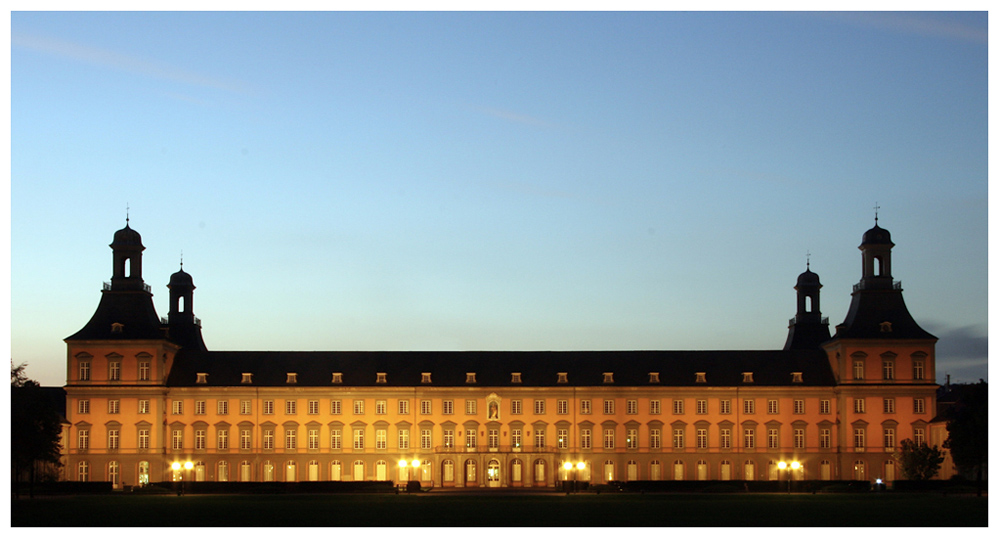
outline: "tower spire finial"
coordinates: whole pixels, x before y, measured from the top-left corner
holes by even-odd
[[[181,249],[180,258],[180,267],[182,271],[183,269],[183,252]]]
[[[877,226],[878,222],[878,211],[880,208],[880,207],[876,201],[876,204],[874,208],[875,212],[875,223]]]
[[[811,255],[809,251],[807,250],[806,256],[807,258],[807,271],[809,271],[810,267],[810,257]]]
[[[126,211],[126,226],[128,226],[129,222],[129,212],[130,208],[128,203],[127,202]]]

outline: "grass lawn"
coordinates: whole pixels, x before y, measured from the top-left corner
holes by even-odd
[[[190,526],[201,527],[224,526],[343,526],[526,527],[561,526],[613,527],[742,526],[889,526],[894,527],[987,526],[987,497],[908,493],[871,493],[867,494],[699,494],[509,495],[404,495],[382,494],[348,495],[213,495],[159,496],[125,495],[62,496],[12,500],[11,526]]]

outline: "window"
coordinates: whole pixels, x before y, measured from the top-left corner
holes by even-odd
[[[708,446],[708,432],[706,428],[697,428],[696,431],[696,447],[699,449],[706,449]]]
[[[228,415],[228,400],[217,400],[217,415]]]
[[[386,401],[379,400],[375,402],[375,415],[386,415]]]
[[[752,399],[743,399],[743,413],[748,415],[755,414],[755,401]]]
[[[581,435],[581,449],[592,449],[592,433],[591,429],[587,428],[580,429]]]
[[[364,415],[364,399],[357,399],[353,401],[353,415]]]
[[[604,429],[604,449],[614,449],[615,432],[613,428]]]
[[[820,449],[827,449],[831,448],[831,430],[828,428],[821,428],[820,431]]]
[[[889,449],[893,449],[895,446],[895,428],[891,427],[885,427],[883,430],[883,434],[884,448]]]
[[[514,384],[518,384],[522,383],[521,377],[521,373],[517,372],[512,372],[511,375],[511,383]]]
[[[194,410],[195,415],[205,415],[206,411],[206,400],[196,400],[195,403],[195,412]]]
[[[240,399],[240,415],[251,415],[252,411],[252,401],[249,399]]]
[[[650,449],[661,449],[661,430],[658,428],[650,428],[649,433],[649,443]]]
[[[337,428],[333,428],[331,431],[331,449],[335,449],[338,450],[342,449],[342,433],[341,429]]]
[[[673,447],[676,449],[684,449],[684,428],[673,428]]]
[[[793,438],[794,448],[799,449],[805,449],[805,430],[802,428],[797,428],[793,430]]]
[[[769,428],[767,431],[767,443],[769,449],[777,449],[779,446],[779,432],[777,428]]]
[[[466,415],[475,415],[477,412],[477,400],[473,399],[466,399],[465,404],[465,409]]]
[[[488,448],[493,449],[497,449],[499,446],[499,433],[498,429],[489,429],[487,433]]]
[[[864,380],[864,360],[853,360],[853,380]]]
[[[78,467],[77,480],[83,482],[89,481],[89,462],[85,461],[80,461]]]
[[[310,415],[319,415],[319,400],[312,399],[307,401],[307,413]]]
[[[378,372],[380,373],[376,373],[376,383],[379,384],[386,384],[387,382],[386,373],[382,372]]]
[[[424,384],[430,384],[431,382],[431,373],[429,372],[422,372],[421,375],[421,383]]]
[[[561,428],[557,430],[557,448],[562,449],[568,449],[568,429]]]
[[[421,415],[430,415],[432,412],[432,401],[429,399],[422,399],[420,402],[420,411]]]
[[[731,414],[731,407],[732,401],[729,399],[720,399],[719,403],[720,405],[720,415],[727,415]]]
[[[109,381],[120,381],[121,377],[121,362],[118,360],[110,360],[109,363]]]
[[[854,448],[859,449],[865,449],[865,429],[862,427],[856,427],[854,430]]]
[[[262,413],[265,415],[274,415],[274,400],[270,399],[266,399],[262,401]]]
[[[913,398],[913,412],[917,414],[925,414],[925,400],[922,398]]]
[[[353,430],[353,449],[358,450],[364,449],[364,428],[358,428]]]
[[[196,373],[196,384],[207,384],[207,378],[208,374],[199,372],[200,373]]]
[[[252,382],[252,373],[242,373],[241,382],[243,384],[251,384]]]
[[[173,400],[172,403],[172,415],[183,415],[183,401],[179,400]]]
[[[744,448],[751,449],[755,447],[755,430],[751,427],[744,429]]]
[[[432,429],[420,429],[420,448],[424,450],[428,450],[432,448]]]
[[[150,430],[147,428],[142,428],[138,430],[138,449],[143,450],[149,450]]]
[[[196,429],[194,433],[195,435],[195,450],[204,450],[206,447],[206,430],[202,429]]]
[[[803,383],[802,372],[793,372],[791,373],[792,377],[792,383]]]
[[[894,398],[883,398],[883,412],[887,414],[891,414],[895,413],[895,402]]]
[[[174,429],[172,432],[172,450],[179,450],[183,449],[183,430],[179,429]]]
[[[913,439],[916,444],[920,445],[925,443],[925,432],[923,427],[913,427]]]
[[[567,384],[568,382],[568,373],[566,372],[561,372],[557,373],[557,383],[560,384]]]
[[[522,414],[522,403],[521,399],[513,399],[510,401],[511,407],[511,415],[518,415]]]
[[[557,400],[557,414],[562,415],[568,415],[568,400],[564,399],[559,399],[561,400]]]
[[[861,414],[865,413],[865,398],[854,398],[853,400],[854,408],[854,413]]]
[[[541,399],[535,399],[534,402],[534,415],[545,415],[545,400]]]
[[[536,427],[534,431],[534,441],[536,449],[541,449],[545,447],[546,436],[546,432],[544,427]]]
[[[658,383],[660,383],[659,373],[657,372],[650,372],[649,375],[649,383],[653,384]]]
[[[512,428],[511,433],[511,444],[514,448],[518,448],[522,447],[522,430],[519,428]]]
[[[476,373],[474,372],[470,372],[466,373],[466,383],[469,384],[475,384],[476,382]]]
[[[454,412],[454,401],[449,399],[450,400],[442,400],[442,413],[445,415],[452,415]]]
[[[633,399],[627,399],[626,402],[626,415],[638,415],[638,409],[637,400]]]
[[[768,399],[768,414],[774,415],[779,413],[778,400],[776,399]]]
[[[120,406],[120,399],[108,399],[108,414],[118,414]]]
[[[731,449],[731,438],[732,434],[730,428],[720,428],[720,449]]]
[[[894,379],[894,360],[883,360],[883,380],[889,381]]]
[[[247,428],[240,429],[240,450],[248,450],[252,449],[252,433],[251,429]]]
[[[465,434],[466,448],[473,448],[477,447],[477,439],[476,435],[477,433],[475,429],[466,429]]]
[[[403,399],[398,400],[397,410],[399,415],[409,415],[409,400]]]
[[[659,399],[650,399],[650,407],[649,411],[650,415],[659,415],[661,412],[661,404]]]
[[[330,403],[330,411],[331,415],[341,415],[342,411],[342,403],[340,399],[332,399]]]
[[[581,415],[588,415],[592,413],[591,400],[589,399],[582,399],[580,402],[580,411]]]
[[[819,403],[820,404],[819,409],[820,407],[820,414],[831,414],[831,403],[829,399],[821,399]]]
[[[605,415],[613,415],[615,406],[614,407],[615,401],[610,399],[603,400],[603,409]]]
[[[924,377],[924,360],[913,360],[912,369],[913,373],[912,376],[914,380],[922,380]]]
[[[708,413],[707,399],[696,399],[696,413],[700,415],[704,415]]]
[[[81,450],[85,450],[89,449],[89,429],[82,428],[78,430],[77,448]]]
[[[753,372],[743,372],[743,382],[746,383],[752,383],[754,382],[753,377]]]
[[[698,383],[707,383],[706,374],[705,372],[695,372],[696,378],[695,382]]]
[[[108,429],[108,449],[113,451],[119,449],[120,432],[118,428]]]
[[[90,381],[90,361],[84,360],[79,361],[79,379],[82,381]]]
[[[336,384],[342,384],[343,382],[343,377],[342,373],[336,372],[335,371],[332,375],[331,383]]]
[[[626,449],[638,449],[638,430],[633,428],[626,429]]]
[[[263,450],[274,450],[274,429],[267,429],[263,431]]]
[[[403,450],[409,449],[409,430],[402,428],[398,430],[397,443],[398,441],[398,449]]]
[[[138,364],[138,381],[150,381],[150,361],[140,361]]]
[[[297,449],[297,429],[294,427],[285,427],[285,449]]]
[[[387,439],[387,434],[385,429],[376,429],[375,434],[375,439],[376,443],[375,448],[378,450],[382,450],[386,449]]]
[[[228,438],[229,431],[224,428],[218,428],[217,431],[217,449],[222,450],[228,450],[229,447]]]
[[[608,384],[613,383],[613,372],[607,372],[603,373],[603,383]]]
[[[138,414],[146,414],[150,413],[150,401],[147,399],[140,399],[138,402]]]
[[[684,415],[684,401],[681,399],[674,399],[672,403],[673,413],[675,415]]]
[[[793,402],[793,413],[799,415],[804,414],[805,412],[804,399],[794,399]]]

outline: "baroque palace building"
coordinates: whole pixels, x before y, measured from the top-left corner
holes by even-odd
[[[142,278],[142,237],[127,225],[115,233],[112,248],[113,274],[89,323],[67,339],[67,417],[70,427],[66,448],[66,479],[133,485],[172,480],[217,481],[418,481],[438,487],[552,487],[560,481],[711,480],[845,479],[891,482],[900,475],[894,456],[902,439],[928,440],[928,425],[935,412],[935,338],[915,323],[891,274],[891,238],[876,220],[861,242],[862,274],[853,291],[849,312],[832,336],[819,308],[821,281],[808,267],[796,282],[797,308],[783,349],[702,351],[350,352],[211,351],[204,345],[200,320],[193,315],[194,279],[182,269],[169,278],[169,316],[160,319],[154,308],[151,289]]]

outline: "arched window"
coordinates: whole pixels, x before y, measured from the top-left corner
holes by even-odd
[[[89,480],[89,461],[82,461],[78,463],[77,477],[77,481],[85,482]]]
[[[140,487],[147,485],[149,482],[149,461],[140,461],[138,464],[138,483]]]
[[[537,459],[534,463],[534,481],[536,486],[544,486],[546,483],[546,465],[544,459]]]
[[[650,479],[654,481],[662,480],[662,469],[660,461],[654,459],[650,463]]]
[[[684,480],[684,464],[682,460],[675,460],[673,467],[673,479],[679,481]]]
[[[264,461],[262,468],[263,481],[268,482],[275,480],[274,471],[274,465],[269,461]]]
[[[732,466],[731,462],[727,460],[723,460],[720,464],[720,480],[724,480],[728,481],[733,479],[732,472]]]
[[[365,481],[365,466],[363,460],[356,460],[353,464],[352,481]]]
[[[240,482],[248,482],[252,481],[252,470],[251,463],[245,460],[240,462]]]
[[[628,481],[638,481],[638,469],[637,462],[633,460],[629,460],[627,463],[626,476]]]
[[[330,481],[342,481],[342,463],[338,460],[331,461]]]
[[[217,480],[221,482],[226,482],[229,480],[228,465],[227,461],[219,461],[217,465]]]
[[[120,481],[120,466],[118,461],[110,461],[108,464],[108,481],[112,483],[113,488],[118,488]]]

